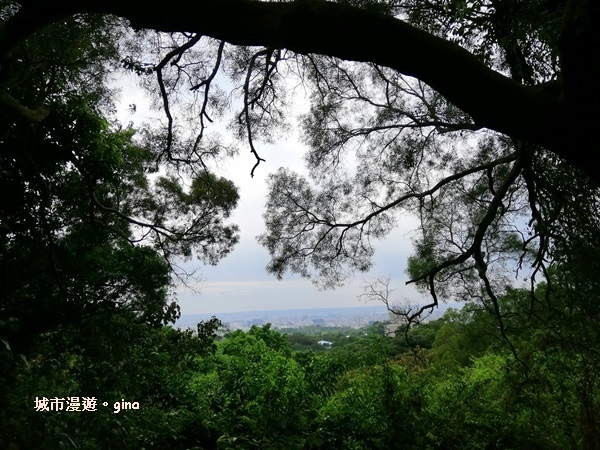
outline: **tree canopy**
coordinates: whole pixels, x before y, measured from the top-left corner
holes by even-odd
[[[140,8],[136,3],[105,0],[89,1],[84,5],[65,0],[52,3],[31,0],[14,2],[22,6],[14,19],[6,25],[1,50],[6,55],[20,42],[44,26],[77,13],[112,14],[127,18],[135,29],[196,33],[238,45],[290,50],[298,54],[321,54],[347,60],[373,63],[422,80],[470,116],[477,127],[488,128],[547,148],[582,168],[592,178],[598,175],[588,167],[594,156],[590,146],[595,119],[593,106],[599,97],[593,73],[597,65],[595,49],[600,38],[596,30],[600,12],[594,2],[587,0],[537,1],[525,6],[516,1],[500,2],[429,1],[422,4],[408,1],[390,2],[365,2],[366,8],[348,1],[337,3],[320,1],[268,2],[241,0],[191,2],[180,0],[165,8]],[[504,73],[472,49],[482,45],[488,55],[494,44],[500,47],[511,75]],[[554,63],[556,73],[540,73],[539,68]],[[191,9],[202,9],[202,15],[184,14]],[[547,58],[536,65],[532,58]]]
[[[34,340],[47,332],[76,325],[90,317],[129,311],[148,324],[158,325],[175,320],[179,313],[178,305],[170,299],[172,276],[178,274],[177,265],[181,259],[196,256],[207,263],[214,264],[231,250],[237,239],[237,227],[227,221],[239,198],[234,183],[212,173],[205,167],[190,168],[184,183],[178,173],[157,167],[157,150],[134,137],[135,130],[112,122],[110,118],[113,98],[107,77],[119,62],[118,44],[122,35],[114,18],[97,16],[66,18],[43,29],[12,50],[10,60],[3,63],[0,151],[0,185],[4,193],[0,202],[0,335],[15,351],[27,353]],[[18,13],[15,3],[2,2],[3,31]],[[39,106],[42,116],[33,117],[23,104]]]
[[[0,404],[0,445],[30,447],[136,448],[153,446],[173,448],[283,448],[296,447],[397,448],[598,448],[598,352],[600,216],[595,128],[599,113],[600,3],[590,0],[305,0],[273,2],[250,0],[174,0],[167,5],[119,0],[0,0]],[[448,312],[441,321],[407,330],[403,343],[378,335],[350,342],[345,348],[295,354],[286,337],[267,327],[233,332],[217,343],[218,319],[199,324],[197,333],[163,328],[180,314],[172,298],[173,276],[185,277],[177,263],[193,257],[214,265],[238,242],[238,227],[229,220],[239,198],[235,183],[220,176],[217,164],[246,147],[256,159],[250,175],[264,168],[261,148],[294,125],[301,128],[308,176],[283,167],[268,176],[264,233],[257,238],[272,256],[267,269],[279,278],[291,270],[329,288],[344,283],[353,272],[369,270],[376,240],[387,235],[404,214],[421,219],[407,267],[408,279],[432,297],[431,304],[398,310],[388,300],[388,288],[368,291],[410,322],[445,298],[464,301],[464,310]],[[32,394],[70,397],[78,393],[147,400],[139,415],[119,415],[110,408],[95,415],[45,415],[31,409]],[[137,78],[163,112],[163,120],[137,129],[114,120],[115,95],[109,81],[125,71]],[[294,99],[304,92],[310,107],[294,122]],[[227,134],[213,123],[228,121]]]
[[[497,294],[517,272],[533,282],[561,255],[572,255],[573,244],[583,249],[597,229],[598,172],[595,168],[594,132],[600,90],[594,76],[598,56],[600,8],[589,0],[489,1],[432,0],[424,2],[402,1],[330,2],[319,1],[265,2],[242,0],[188,2],[179,0],[166,7],[140,8],[136,2],[104,0],[84,2],[4,1],[0,48],[2,104],[9,120],[43,128],[56,108],[47,95],[26,96],[37,91],[29,74],[34,66],[28,52],[36,38],[48,46],[47,30],[59,29],[74,21],[81,33],[87,17],[109,17],[114,30],[134,29],[111,54],[112,61],[137,74],[164,108],[165,127],[147,131],[147,144],[153,149],[157,166],[192,171],[206,166],[206,158],[235,151],[211,130],[210,123],[231,105],[237,110],[230,127],[257,158],[252,175],[262,161],[259,142],[273,140],[288,124],[292,79],[308,90],[311,108],[300,120],[309,152],[306,157],[310,180],[284,168],[271,177],[265,217],[268,231],[258,238],[273,257],[267,269],[279,276],[289,269],[330,287],[344,282],[349,272],[369,269],[373,239],[386,235],[402,213],[418,214],[422,223],[421,236],[415,240],[416,253],[409,263],[410,281],[427,288],[436,306],[439,296],[484,296],[498,313]],[[171,177],[155,185],[183,202],[171,211],[180,217],[195,214],[187,207],[194,194],[184,194]],[[170,244],[160,225],[140,222],[151,227],[166,253],[190,254],[188,238]],[[130,215],[95,200],[97,208],[133,219]],[[93,37],[91,49],[107,48],[100,37]],[[174,110],[189,112],[180,119]],[[223,90],[230,89],[238,103]],[[185,13],[200,8],[203,14]],[[350,170],[344,160],[356,163]]]

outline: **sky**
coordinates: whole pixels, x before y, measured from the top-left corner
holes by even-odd
[[[271,145],[257,145],[257,151],[266,161],[256,169],[254,179],[249,175],[255,160],[248,148],[241,145],[239,155],[221,166],[219,174],[233,181],[239,189],[240,201],[232,219],[240,228],[240,241],[230,254],[215,266],[206,266],[196,260],[184,264],[185,270],[195,270],[197,281],[190,280],[187,287],[180,284],[175,288],[182,314],[215,314],[219,313],[283,309],[349,307],[365,306],[365,301],[358,298],[367,284],[377,278],[390,278],[390,288],[395,290],[391,296],[395,303],[411,302],[425,304],[429,299],[421,295],[410,285],[404,285],[408,278],[405,272],[407,259],[412,250],[411,237],[418,224],[416,218],[408,216],[400,218],[397,228],[383,241],[375,241],[374,267],[367,273],[357,274],[353,280],[343,287],[332,290],[320,290],[310,281],[288,273],[279,281],[264,269],[269,261],[268,251],[257,243],[256,237],[265,230],[262,216],[267,196],[266,177],[281,167],[289,167],[302,173],[303,165],[302,157],[307,148],[300,141],[294,131]],[[157,114],[149,109],[148,100],[131,79],[119,79],[117,84],[121,91],[117,117],[124,123],[131,121],[135,124],[141,124],[147,117]],[[136,112],[132,115],[127,111],[130,103],[136,104]]]

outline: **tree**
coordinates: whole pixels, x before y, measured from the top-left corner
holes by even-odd
[[[128,309],[154,325],[173,321],[178,315],[177,305],[168,301],[175,258],[196,256],[213,265],[237,243],[237,227],[226,222],[239,197],[233,183],[215,175],[205,167],[189,172],[187,187],[170,171],[156,172],[156,155],[150,147],[134,137],[135,130],[117,126],[108,120],[113,97],[107,86],[107,78],[118,62],[119,28],[113,18],[96,16],[65,19],[37,33],[12,52],[13,62],[18,66],[3,72],[3,98],[10,103],[15,95],[26,103],[42,102],[47,113],[44,119],[35,124],[23,119],[5,101],[0,117],[3,130],[0,139],[0,184],[5,194],[0,202],[0,270],[2,274],[0,289],[0,334],[19,352],[25,352],[29,344],[42,333],[73,324],[93,315]],[[17,7],[13,2],[2,2],[2,18],[5,23]]]
[[[65,1],[50,5],[36,0],[17,2],[22,7],[15,20],[7,24],[2,48],[7,55],[16,44],[43,26],[75,13],[111,13],[128,18],[135,28],[148,28],[171,32],[196,32],[239,45],[256,45],[274,48],[286,48],[301,53],[323,54],[349,60],[372,62],[423,80],[471,115],[486,117],[494,115],[496,119],[482,119],[482,126],[493,128],[494,122],[505,122],[506,134],[514,136],[513,129],[527,128],[521,137],[531,141],[539,140],[548,143],[560,131],[551,129],[553,115],[568,115],[568,111],[556,112],[558,99],[533,89],[525,89],[517,83],[491,70],[459,47],[389,16],[391,12],[409,13],[421,25],[435,13],[445,13],[429,29],[440,31],[459,30],[459,40],[465,42],[480,29],[486,39],[507,39],[502,45],[507,55],[507,64],[518,58],[511,70],[514,79],[531,83],[536,81],[531,67],[518,67],[528,55],[514,41],[522,36],[509,36],[515,25],[535,19],[534,13],[545,13],[536,22],[546,21],[550,26],[565,13],[560,49],[550,49],[555,53],[559,50],[566,66],[567,77],[557,89],[579,101],[592,97],[595,83],[575,84],[581,80],[595,80],[589,71],[578,71],[583,66],[593,67],[594,46],[598,38],[594,26],[598,11],[590,1],[569,1],[569,9],[560,1],[534,2],[533,6],[519,10],[515,2],[492,3],[487,11],[477,12],[478,3],[430,2],[419,8],[409,2],[394,4],[375,4],[379,10],[359,8],[347,3],[295,2],[280,4],[267,4],[251,1],[203,2],[203,17],[185,17],[179,12],[191,5],[182,0],[166,11],[160,8],[144,10],[129,2],[96,1],[77,6]],[[457,74],[439,71],[449,64],[458,65]],[[498,113],[498,105],[507,106],[500,111],[512,111],[517,116],[505,117]],[[512,23],[505,22],[511,12],[524,13]],[[347,30],[356,28],[364,30],[360,35],[348,36]],[[307,34],[307,23],[324,24]],[[411,37],[411,46],[396,47],[397,43]],[[547,35],[557,38],[555,30],[545,30]],[[447,24],[453,19],[462,19],[463,23]],[[570,147],[572,140],[565,135],[560,141],[567,139]],[[540,23],[532,23],[533,29],[539,28]],[[559,148],[554,140],[549,147]],[[529,114],[533,110],[541,114]],[[594,121],[586,121],[587,127]]]
[[[197,390],[200,401],[210,403],[211,413],[205,420],[213,428],[219,437],[220,448],[289,448],[289,446],[304,447],[308,436],[307,426],[312,408],[313,399],[302,368],[291,356],[290,346],[285,336],[270,329],[270,323],[262,327],[253,326],[248,332],[237,330],[227,335],[219,345],[214,361],[214,372],[197,376]]]
[[[63,0],[52,4],[37,0],[24,0],[11,4],[19,6],[18,12],[5,26],[1,49],[6,58],[17,45],[44,26],[78,13],[112,14],[127,18],[135,29],[147,28],[161,31],[198,33],[238,45],[263,46],[272,49],[288,49],[299,54],[322,54],[348,60],[370,62],[422,80],[475,119],[475,126],[494,129],[515,138],[542,145],[580,166],[593,178],[598,174],[586,167],[592,156],[586,144],[576,152],[567,151],[581,143],[592,144],[589,135],[595,122],[593,108],[583,107],[594,104],[598,97],[593,68],[597,67],[595,49],[600,36],[596,29],[600,11],[590,0],[552,1],[537,1],[525,6],[513,1],[484,4],[478,2],[430,1],[421,6],[410,1],[394,3],[366,2],[362,8],[351,3],[303,2],[268,3],[243,0],[231,0],[225,3],[209,0],[200,3],[180,0],[169,8],[140,8],[132,2],[92,1],[82,5]],[[454,33],[456,40],[465,45],[485,43],[484,56],[494,42],[499,45],[511,74],[511,79],[495,69],[493,65],[448,40],[435,36]],[[548,63],[558,63],[561,79],[541,80],[539,68]],[[200,17],[180,13],[191,7],[202,7],[203,13]],[[17,103],[5,96],[5,105],[26,113]],[[536,51],[545,61],[530,61]],[[392,14],[405,17],[407,22],[396,18]],[[410,22],[420,25],[425,31],[413,26]],[[519,24],[526,28],[517,32]],[[538,85],[525,87],[522,83]],[[539,50],[551,53],[544,56]]]
[[[105,395],[126,398],[124,394],[153,396],[153,404],[135,425],[143,429],[168,399],[184,397],[185,386],[161,378],[167,370],[159,364],[140,371],[139,360],[150,361],[169,340],[168,332],[162,333],[162,326],[177,319],[180,310],[171,295],[177,261],[195,256],[213,265],[237,243],[237,227],[227,221],[239,198],[235,184],[210,172],[207,154],[206,165],[188,170],[185,182],[176,170],[158,169],[156,149],[136,136],[136,131],[111,121],[112,95],[107,82],[114,69],[120,65],[118,49],[122,28],[116,18],[99,16],[70,17],[50,25],[12,49],[10,63],[3,59],[0,118],[0,267],[0,340],[2,347],[0,386],[1,418],[0,447],[16,445],[56,447],[84,441],[87,447],[140,447],[139,439],[128,434],[126,419],[120,424],[113,411],[100,413],[96,418],[32,415],[33,395]],[[20,7],[15,2],[0,1],[2,34]],[[191,341],[201,348],[212,336],[205,336],[205,342],[182,335],[179,345]],[[37,111],[22,106],[43,103]],[[28,424],[37,430],[35,434],[25,431]],[[178,429],[166,425],[161,433]],[[166,364],[173,374],[175,364]]]
[[[89,449],[114,448],[136,448],[158,446],[162,448],[189,448],[201,444],[203,448],[216,448],[216,437],[211,435],[212,431],[201,424],[207,418],[206,402],[198,399],[195,381],[215,352],[215,330],[220,324],[215,318],[201,324],[198,332],[175,330],[170,327],[152,327],[129,311],[119,311],[85,318],[82,324],[72,325],[45,334],[27,368],[17,367],[18,381],[7,386],[3,384],[0,417],[0,445],[5,448],[42,448],[81,447]],[[61,398],[62,411],[39,411],[34,408],[34,398]],[[97,398],[96,410],[89,415],[81,410],[85,396]],[[115,403],[122,405],[123,401],[136,402],[140,409],[114,408]],[[7,365],[15,354],[5,350],[1,355],[2,366]],[[76,406],[75,410],[68,410],[69,405]],[[77,397],[78,406],[71,397]]]
[[[207,125],[226,104],[216,86],[220,72],[229,75],[239,88],[242,106],[232,126],[240,137],[245,137],[258,165],[261,161],[257,140],[274,138],[274,129],[285,125],[286,80],[295,75],[310,89],[311,109],[301,122],[311,149],[307,157],[311,181],[284,168],[272,177],[266,213],[267,232],[259,238],[273,256],[268,269],[280,277],[287,269],[315,279],[328,287],[344,282],[349,271],[369,269],[373,248],[371,240],[386,235],[402,212],[417,213],[423,224],[409,268],[411,280],[429,291],[433,300],[414,314],[438,304],[438,297],[477,298],[499,317],[501,332],[505,335],[498,298],[526,264],[534,267],[524,274],[533,286],[559,254],[572,255],[573,235],[586,245],[578,227],[586,223],[585,234],[597,233],[598,174],[594,167],[595,129],[600,88],[597,82],[600,6],[591,0],[481,1],[444,0],[383,2],[324,2],[317,0],[286,2],[179,0],[167,7],[141,8],[131,1],[93,0],[85,2],[27,0],[4,3],[0,51],[3,77],[2,104],[13,121],[24,120],[42,125],[49,110],[43,99],[27,98],[22,92],[34,92],[27,79],[16,74],[31,67],[21,55],[24,47],[46,27],[83,14],[112,14],[128,19],[133,28],[160,31],[153,54],[125,50],[122,64],[143,76],[155,75],[158,94],[167,120],[157,153],[159,162],[181,167],[202,164],[202,156],[222,147],[221,141],[207,139]],[[179,137],[170,108],[176,91],[184,86],[191,90],[196,127],[194,135]],[[346,157],[357,162],[356,170],[348,172],[341,163]],[[202,7],[202,15],[185,14],[188,8]]]

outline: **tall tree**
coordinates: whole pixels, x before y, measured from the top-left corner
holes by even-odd
[[[174,320],[178,314],[178,306],[168,300],[175,258],[196,256],[212,265],[229,252],[237,240],[237,227],[226,220],[237,203],[238,193],[233,183],[211,173],[206,165],[188,170],[185,178],[176,176],[182,172],[163,167],[158,174],[156,151],[134,136],[135,130],[112,124],[109,119],[113,96],[107,85],[108,78],[119,62],[119,43],[123,28],[115,18],[99,16],[79,16],[66,18],[43,29],[12,49],[10,61],[4,60],[2,75],[2,106],[0,113],[0,184],[3,194],[0,204],[0,335],[15,352],[26,352],[32,341],[42,333],[78,323],[84,318],[117,310],[131,311],[148,323],[156,325]],[[4,31],[20,9],[15,2],[0,2]],[[21,104],[44,104],[36,112],[27,108]]]
[[[159,164],[162,148],[137,135],[135,130],[112,122],[113,93],[107,84],[111,75],[120,64],[120,47],[124,29],[119,19],[107,16],[80,16],[64,18],[42,29],[12,49],[10,61],[3,60],[0,78],[0,263],[0,431],[0,446],[8,448],[83,446],[87,448],[136,448],[153,444],[171,447],[179,439],[202,440],[205,436],[195,423],[190,403],[189,378],[193,364],[211,350],[216,320],[199,327],[199,337],[161,327],[177,318],[180,310],[170,294],[177,261],[195,256],[212,265],[229,252],[237,240],[237,227],[228,220],[239,199],[235,184],[210,172],[210,160],[217,152],[203,154],[201,165],[186,168]],[[132,420],[117,418],[113,410],[99,408],[95,416],[56,412],[38,414],[34,407],[34,397],[76,398],[106,395],[106,400],[147,401],[145,412]],[[0,0],[1,35],[19,10],[19,4]],[[23,105],[44,105],[31,109]]]

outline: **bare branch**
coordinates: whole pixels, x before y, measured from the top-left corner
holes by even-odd
[[[191,91],[195,91],[204,86],[204,99],[199,116],[200,118],[200,132],[198,135],[194,144],[194,152],[196,152],[203,135],[205,128],[204,117],[210,122],[213,122],[207,112],[207,108],[211,84],[218,72],[221,64],[225,42],[221,40],[217,52],[217,56],[214,67],[210,75],[200,83],[195,85],[190,88]]]
[[[170,64],[175,65],[178,60],[185,51],[193,47],[198,42],[199,42],[202,36],[199,33],[182,45],[175,48],[165,55],[159,64],[155,68],[157,79],[163,102],[164,111],[167,118],[167,139],[165,151],[167,154],[170,160],[174,160],[172,153],[173,129],[173,118],[170,111],[168,94],[165,87],[162,71],[167,64],[174,58],[177,58]]]

